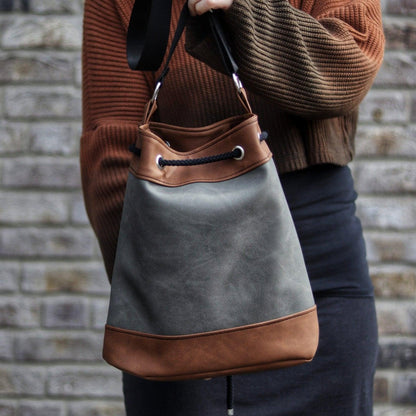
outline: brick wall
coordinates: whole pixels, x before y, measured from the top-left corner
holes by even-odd
[[[0,0],[0,350],[0,416],[118,416],[123,414],[119,373],[100,361],[102,329],[105,319],[108,289],[96,242],[85,215],[80,189],[78,158],[80,127],[80,61],[82,0]],[[416,157],[416,0],[382,0],[387,46],[385,62],[373,88],[361,106],[361,117],[357,142],[358,157],[352,166],[359,194],[358,211],[364,225],[371,271],[377,294],[381,351],[375,385],[376,415],[407,416],[416,415]]]
[[[383,0],[385,34],[387,41],[384,63],[372,89],[361,106],[359,127],[357,135],[357,158],[353,165],[357,189],[359,193],[358,212],[364,226],[371,272],[376,291],[380,339],[380,354],[375,385],[375,395],[377,406],[376,415],[416,415],[416,202],[416,0]]]

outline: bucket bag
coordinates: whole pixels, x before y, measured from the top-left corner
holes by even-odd
[[[236,66],[214,14],[210,18],[219,49],[242,107],[242,113],[207,126],[189,128],[152,121],[152,116],[157,108],[157,97],[168,71],[169,63],[186,22],[187,8],[185,4],[166,63],[139,128],[129,171],[112,281],[108,318],[105,330],[103,355],[106,361],[120,369],[149,380],[182,380],[225,376],[297,365],[312,360],[318,344],[318,325],[316,308],[297,235],[272,157],[256,115],[252,111],[246,94],[234,70]]]

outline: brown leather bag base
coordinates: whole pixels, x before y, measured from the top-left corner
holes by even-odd
[[[183,336],[160,336],[119,329],[107,325],[105,331],[105,340],[104,357],[107,362],[120,369],[149,380],[164,381],[199,379],[276,369],[301,364],[311,361],[315,353],[318,340],[318,331],[316,305],[310,310],[274,321],[237,328]]]

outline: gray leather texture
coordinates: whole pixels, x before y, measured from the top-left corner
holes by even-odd
[[[184,335],[230,328],[272,320],[305,310],[313,306],[314,301],[297,236],[273,161],[271,161],[237,178],[215,183],[194,183],[178,187],[166,187],[137,178],[129,173],[113,277],[109,311],[107,323],[116,327],[159,335]]]

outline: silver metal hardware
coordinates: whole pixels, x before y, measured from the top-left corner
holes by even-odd
[[[245,155],[245,151],[244,151],[243,147],[239,146],[235,146],[233,149],[233,151],[235,150],[239,150],[241,153],[241,155],[237,157],[234,157],[235,160],[241,160],[243,159]]]
[[[163,159],[162,154],[161,156],[160,154],[156,156],[156,163],[159,169],[161,170],[165,169],[163,168],[165,167],[160,164],[160,160]]]
[[[232,78],[236,87],[238,91],[239,93],[243,87],[243,86],[237,74],[235,73],[233,73],[232,76]]]
[[[156,83],[155,89],[152,96],[151,101],[152,102],[156,101],[156,100],[158,96],[159,91],[161,87],[162,83],[160,81]]]

